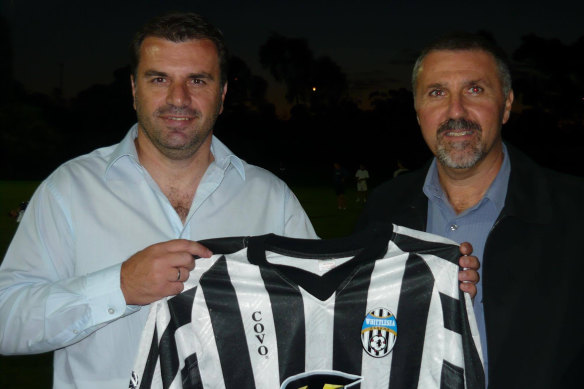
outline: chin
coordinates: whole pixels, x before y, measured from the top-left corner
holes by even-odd
[[[461,153],[459,152],[448,152],[444,150],[437,150],[436,156],[439,162],[443,165],[449,168],[458,169],[466,169],[474,167],[483,157],[482,153],[479,151]]]

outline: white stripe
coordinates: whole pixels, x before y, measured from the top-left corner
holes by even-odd
[[[420,373],[418,384],[418,388],[423,389],[431,387],[440,387],[441,374],[442,370],[443,362],[442,358],[436,358],[436,356],[444,356],[447,347],[455,347],[446,342],[446,333],[453,334],[451,331],[445,329],[444,326],[442,306],[439,294],[435,286],[432,292],[432,296],[429,309],[421,362]],[[447,351],[453,355],[461,352],[461,347],[454,350]],[[452,342],[452,337],[448,335],[448,340]]]
[[[218,351],[215,341],[215,336],[211,322],[211,320],[203,293],[198,289],[196,294],[191,317],[195,335],[195,346],[199,352],[197,356],[202,383],[204,387],[210,387],[220,389],[224,389],[225,387]]]
[[[460,367],[464,367],[464,356],[461,352],[462,348],[462,337],[455,332],[445,329],[444,332],[444,350],[442,350],[445,360],[455,365]]]
[[[459,269],[458,265],[450,262],[434,255],[424,254],[418,254],[426,263],[430,268],[435,280],[435,287],[442,293],[459,301],[459,290],[458,286],[459,284],[458,277]]]
[[[305,367],[305,371],[318,370],[332,370],[333,339],[334,325],[334,315],[336,292],[325,301],[320,301],[300,287],[300,291],[303,299],[305,322],[305,331],[306,335],[305,344],[306,350]]]
[[[422,240],[428,242],[432,242],[448,244],[459,245],[457,243],[451,240],[438,235],[433,234],[422,231],[411,229],[406,227],[400,226],[394,224],[394,233],[399,233],[397,234],[405,235]]]
[[[269,295],[266,289],[258,267],[231,261],[227,261],[228,272],[231,282],[235,289],[244,327],[255,383],[257,389],[274,388],[280,386],[278,352],[275,328]]]

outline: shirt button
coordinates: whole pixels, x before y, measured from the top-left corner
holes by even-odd
[[[458,229],[458,225],[454,224],[453,223],[450,227],[451,232],[452,231],[456,231]]]
[[[76,329],[74,329],[73,332],[74,334],[78,334],[80,332]]]
[[[113,308],[109,308],[108,311],[108,313],[113,315],[115,312],[115,310]]]

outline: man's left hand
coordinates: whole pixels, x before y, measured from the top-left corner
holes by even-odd
[[[474,299],[477,292],[476,284],[479,282],[479,277],[478,270],[480,266],[478,258],[474,256],[469,256],[472,252],[472,244],[465,242],[460,245],[461,256],[459,260],[459,266],[464,269],[459,272],[460,289],[465,293],[469,293],[470,297]]]

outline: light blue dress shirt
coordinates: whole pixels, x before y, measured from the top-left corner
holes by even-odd
[[[424,184],[423,190],[428,199],[427,232],[434,233],[448,238],[459,243],[470,242],[473,247],[473,255],[479,259],[481,266],[478,272],[482,280],[482,270],[485,264],[483,254],[487,238],[496,220],[504,206],[510,172],[511,168],[505,145],[503,145],[504,158],[503,163],[496,177],[479,203],[457,215],[450,204],[440,184],[435,159],[431,165]],[[482,281],[477,284],[477,293],[473,304],[482,346],[485,374],[487,378],[488,366],[488,358],[483,303],[483,292]]]
[[[135,253],[154,243],[180,238],[195,240],[228,236],[255,235],[269,233],[302,238],[317,238],[313,228],[297,199],[284,182],[265,170],[248,164],[237,157],[217,139],[213,138],[211,148],[214,159],[201,180],[185,223],[179,217],[168,200],[148,173],[139,163],[134,143],[138,125],[134,125],[120,144],[100,149],[67,162],[50,175],[35,192],[0,268],[0,352],[4,354],[29,354],[55,350],[54,363],[54,388],[118,388],[127,387],[148,309],[126,305],[120,286],[121,263]]]

